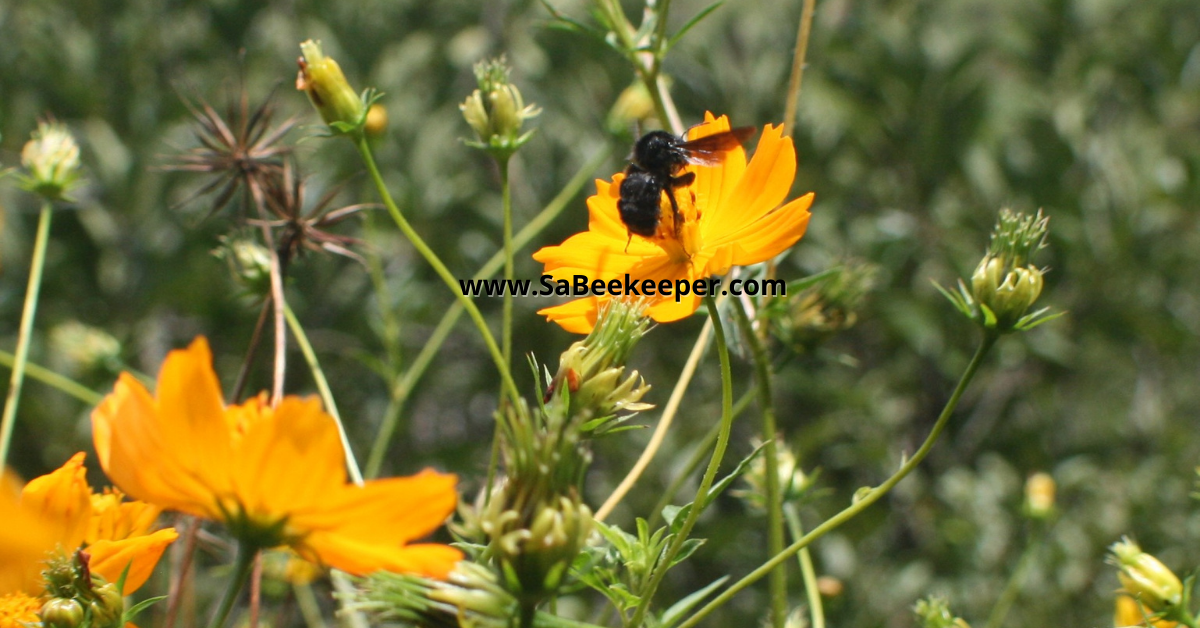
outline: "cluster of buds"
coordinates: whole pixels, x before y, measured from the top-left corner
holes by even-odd
[[[918,624],[922,628],[970,628],[969,624],[961,618],[954,615],[945,599],[935,596],[931,596],[920,600],[913,606],[913,612],[917,616]]]
[[[1118,568],[1118,578],[1125,592],[1153,613],[1153,618],[1170,618],[1175,615],[1186,612],[1185,588],[1179,577],[1155,557],[1142,551],[1137,542],[1124,538],[1110,547],[1109,562]]]
[[[532,136],[533,131],[520,134],[524,121],[540,115],[541,110],[533,104],[526,105],[520,92],[510,81],[510,69],[502,56],[498,59],[477,63],[474,68],[478,86],[460,106],[465,120],[477,134],[479,142],[466,142],[470,145],[487,151],[500,161],[506,160]]]
[[[365,612],[382,621],[394,621],[431,628],[457,628],[462,625],[478,628],[509,628],[519,611],[519,603],[498,581],[496,575],[484,566],[462,560],[444,581],[380,571],[363,582],[356,599],[347,604],[347,610]]]
[[[799,465],[791,449],[781,443],[776,449],[776,469],[778,476],[779,493],[783,503],[794,503],[802,501],[807,495],[813,484],[814,477],[807,475]],[[753,459],[743,477],[748,488],[734,492],[750,506],[761,511],[766,509],[767,499],[767,462],[764,454]],[[761,444],[756,442],[756,449],[761,449]]]
[[[858,319],[858,313],[875,283],[878,267],[865,261],[849,260],[842,264],[790,286],[787,299],[774,299],[767,302],[764,314],[769,322],[771,332],[793,351],[801,354],[808,353],[832,336],[855,325]]]
[[[960,280],[958,295],[942,291],[967,316],[985,328],[1000,333],[1026,330],[1057,317],[1058,315],[1047,316],[1048,307],[1029,313],[1030,308],[1041,294],[1045,270],[1030,263],[1033,254],[1039,249],[1044,248],[1048,230],[1048,218],[1040,212],[1031,216],[1003,209],[993,232],[990,247],[972,275],[969,288]]]
[[[327,125],[337,133],[352,135],[362,133],[368,121],[368,114],[376,96],[371,89],[360,95],[351,87],[337,62],[332,58],[325,55],[319,41],[308,40],[300,44],[302,55],[298,60],[299,70],[296,82],[297,89],[305,92]]]
[[[598,436],[610,431],[628,418],[629,414],[649,409],[651,405],[639,401],[650,389],[635,369],[626,374],[625,364],[633,349],[650,327],[649,319],[644,315],[645,306],[642,302],[613,299],[604,307],[592,332],[584,339],[573,344],[561,355],[558,371],[549,381],[544,399],[548,412],[559,413],[581,424],[580,428],[585,436]]]
[[[21,160],[26,172],[21,178],[22,187],[50,201],[69,200],[68,194],[77,183],[80,175],[80,148],[66,126],[60,123],[43,121],[39,123],[30,141],[25,144],[21,154]]]
[[[48,598],[38,613],[44,628],[119,628],[125,625],[124,600],[118,583],[107,582],[100,576],[89,573],[87,553],[81,550],[70,556],[58,556],[48,561],[47,568],[43,573],[47,586]]]
[[[474,508],[460,507],[464,523],[455,530],[462,538],[482,546],[479,559],[490,561],[502,586],[517,599],[522,612],[529,612],[563,585],[573,562],[586,545],[594,526],[592,513],[581,497],[581,486],[591,459],[588,439],[611,430],[628,416],[617,416],[650,407],[639,401],[648,389],[636,372],[626,374],[624,365],[634,347],[650,326],[641,304],[614,301],[601,312],[593,333],[563,353],[557,374],[550,378],[548,391],[535,409],[523,402],[507,405],[498,412],[505,476],[477,500]]]

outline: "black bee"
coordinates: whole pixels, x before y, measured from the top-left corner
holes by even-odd
[[[619,189],[618,209],[621,219],[631,234],[651,237],[656,233],[660,218],[660,201],[663,191],[667,192],[674,216],[678,218],[679,209],[674,193],[675,188],[687,186],[695,180],[695,173],[677,174],[688,164],[711,166],[719,164],[725,152],[738,146],[753,134],[755,127],[742,127],[689,141],[664,131],[655,131],[645,134],[636,142]]]

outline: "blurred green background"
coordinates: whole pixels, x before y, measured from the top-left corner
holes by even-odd
[[[1200,421],[1200,271],[1200,4],[1193,0],[819,1],[795,130],[800,164],[794,193],[817,192],[809,231],[780,268],[786,279],[818,272],[852,256],[878,264],[876,285],[854,327],[798,359],[779,354],[778,409],[785,438],[827,491],[802,510],[808,525],[845,507],[856,487],[879,483],[921,442],[974,349],[977,333],[933,290],[973,271],[1000,206],[1051,215],[1051,246],[1038,261],[1050,269],[1041,303],[1070,312],[1065,318],[999,344],[927,463],[882,503],[813,546],[818,571],[843,580],[845,592],[827,602],[831,626],[911,627],[914,599],[931,592],[947,596],[958,614],[980,627],[1031,538],[1020,508],[1024,478],[1045,470],[1058,481],[1060,516],[1034,560],[1007,626],[1109,626],[1116,578],[1102,560],[1107,545],[1129,533],[1181,575],[1200,565],[1200,519],[1192,497]],[[81,138],[89,183],[75,207],[56,214],[32,358],[106,392],[120,367],[155,372],[165,352],[203,333],[212,340],[222,381],[231,386],[258,313],[211,251],[232,228],[230,209],[209,218],[203,200],[176,208],[204,179],[158,169],[195,143],[182,97],[223,105],[244,84],[253,104],[274,90],[280,116],[302,116],[292,140],[316,134],[317,117],[292,84],[300,40],[320,38],[355,85],[381,88],[392,125],[376,146],[385,176],[408,216],[459,276],[469,276],[499,248],[500,202],[494,164],[458,140],[470,135],[457,106],[474,86],[472,63],[505,52],[526,99],[543,107],[537,134],[512,162],[516,224],[519,229],[599,150],[610,156],[595,178],[621,170],[633,128],[608,130],[609,109],[633,76],[622,58],[600,41],[548,27],[549,12],[537,1],[402,0],[308,1],[9,0],[0,5],[0,165],[11,166],[39,116],[53,114]],[[395,350],[409,361],[453,298],[381,213],[334,229],[364,238],[385,265],[389,297],[381,303],[364,267],[344,258],[310,255],[297,262],[287,291],[322,360],[361,459],[366,457],[387,403],[387,388],[366,359]],[[666,61],[676,101],[688,124],[710,109],[746,126],[780,122],[800,11],[799,1],[730,0],[689,34]],[[486,465],[498,382],[475,331],[462,322],[408,403],[384,471],[409,474],[428,464],[460,472],[467,496],[477,491]],[[762,518],[725,496],[696,529],[711,542],[669,577],[660,604],[726,574],[743,575],[766,557]],[[23,395],[12,463],[26,478],[47,471],[90,443],[87,407],[32,380]],[[664,451],[613,520],[643,516],[719,414],[716,356],[708,356]],[[0,189],[0,347],[13,348],[26,279],[37,203],[10,184]],[[313,198],[341,183],[340,204],[375,201],[349,142],[306,138],[297,148]],[[659,326],[640,346],[633,361],[655,388],[648,401],[663,405],[702,321]],[[546,301],[517,300],[515,351],[553,364],[573,338],[534,314]],[[598,505],[633,462],[649,431],[617,436],[598,445],[587,498]],[[119,360],[84,365],[70,355],[78,343],[50,331],[73,321],[101,328],[120,341]],[[518,277],[541,273],[527,253],[586,227],[587,184],[560,219],[518,257]],[[743,593],[708,625],[757,619],[765,605],[762,586]],[[749,451],[757,423],[753,411],[738,422],[730,463]],[[307,394],[315,390],[298,352],[291,353],[288,390]],[[386,346],[380,310],[387,308],[401,320],[400,347]],[[707,3],[675,0],[671,23],[681,25]],[[554,0],[556,9],[590,23],[583,0]],[[252,391],[270,386],[265,357],[251,379]],[[499,299],[478,302],[498,326]],[[751,384],[751,368],[738,365],[738,392]],[[599,602],[582,595],[572,607],[585,614]],[[520,386],[532,385],[527,370],[517,367]],[[793,568],[793,601],[803,597]]]

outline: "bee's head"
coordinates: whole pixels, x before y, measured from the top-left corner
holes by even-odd
[[[686,163],[686,156],[678,147],[681,142],[679,138],[665,131],[658,130],[645,134],[635,144],[631,161],[649,172],[665,175],[670,175],[676,167]]]

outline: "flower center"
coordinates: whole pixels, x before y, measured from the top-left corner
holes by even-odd
[[[658,229],[653,239],[665,252],[672,263],[679,264],[688,262],[701,250],[702,242],[699,223],[701,212],[697,206],[695,192],[688,186],[665,191],[660,203],[660,220]],[[666,194],[674,194],[679,211],[676,215]]]
[[[41,601],[24,593],[18,592],[0,596],[0,628],[22,628],[27,624],[35,623],[39,621],[37,614],[42,605]]]

